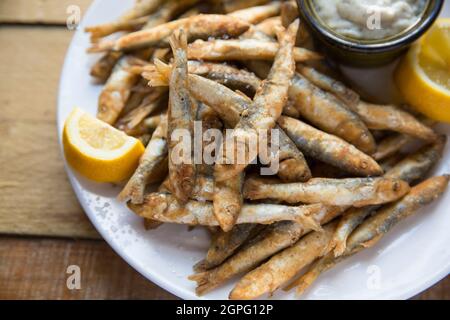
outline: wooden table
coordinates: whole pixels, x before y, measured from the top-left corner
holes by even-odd
[[[130,267],[101,239],[84,214],[68,182],[58,146],[55,116],[59,76],[66,50],[73,33],[66,28],[67,9],[68,5],[79,5],[82,15],[91,0],[1,0],[0,5],[0,101],[1,108],[0,119],[0,226],[0,299],[176,299],[172,295],[144,278]],[[421,299],[450,299],[450,277],[442,281],[416,298]],[[68,290],[66,284],[68,276],[66,268],[71,265],[79,265],[83,281],[79,290]]]

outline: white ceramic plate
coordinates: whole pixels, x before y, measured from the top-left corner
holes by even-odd
[[[450,249],[449,244],[450,216],[448,208],[450,204],[450,190],[445,195],[426,209],[396,226],[384,239],[374,247],[347,260],[320,277],[302,298],[309,299],[404,299],[412,297],[435,283],[447,275],[450,270]],[[188,299],[198,299],[194,292],[195,284],[186,278],[192,271],[193,264],[203,258],[208,246],[208,236],[203,230],[197,229],[189,232],[186,226],[172,225],[165,225],[153,231],[145,231],[141,220],[115,199],[121,187],[105,184],[98,184],[85,180],[67,167],[68,175],[78,198],[85,211],[96,228],[113,249],[134,268],[148,279],[181,298]],[[111,1],[97,0],[90,6],[74,36],[66,57],[61,77],[58,104],[58,130],[61,134],[64,121],[76,105],[92,114],[96,114],[97,100],[101,86],[93,84],[88,70],[97,57],[87,55],[85,51],[89,44],[88,37],[83,31],[85,26],[112,20],[132,4],[131,0],[116,2],[112,5]],[[201,299],[225,299],[232,287],[233,282],[206,295]],[[444,157],[433,174],[450,173],[450,149],[447,145]],[[365,81],[376,85],[377,73],[355,72],[366,77]],[[272,298],[277,299],[286,299],[295,298],[293,294],[279,291]],[[450,134],[450,126],[441,125],[440,131]],[[450,6],[448,1],[443,15],[450,16]]]

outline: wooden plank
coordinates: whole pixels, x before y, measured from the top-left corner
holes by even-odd
[[[450,300],[450,276],[448,276],[442,280],[429,289],[414,297],[415,300]]]
[[[0,299],[173,299],[177,298],[146,279],[130,267],[119,257],[112,250],[105,242],[92,240],[65,240],[27,239],[0,237]],[[69,265],[77,265],[80,269],[80,281],[81,289],[68,290],[66,282],[69,276],[66,272]]]
[[[23,23],[30,24],[34,23],[51,24],[56,24],[65,25],[69,14],[67,11],[70,5],[74,5],[79,7],[81,15],[81,17],[92,1],[93,0],[0,0],[0,23]]]
[[[0,93],[1,112],[0,117],[0,168],[0,222],[0,232],[4,233],[95,238],[99,237],[80,207],[69,184],[63,166],[62,158],[57,141],[56,116],[56,99],[60,72],[66,49],[73,33],[62,27],[44,27],[2,26],[0,30],[0,42],[2,46],[0,53]]]
[[[140,275],[113,252],[104,241],[77,240],[22,239],[13,237],[0,237],[0,299],[175,299],[176,297],[155,285]],[[450,300],[450,276],[414,298],[415,299],[441,299]],[[66,270],[69,265],[79,265],[81,273],[81,290],[69,290],[66,285],[67,277]]]

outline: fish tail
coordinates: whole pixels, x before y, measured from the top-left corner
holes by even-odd
[[[275,33],[277,38],[280,43],[281,39],[283,39],[286,33],[285,32],[286,29],[284,27],[280,26],[276,26],[275,29]]]
[[[181,28],[176,30],[172,33],[172,34],[169,40],[169,42],[175,57],[175,52],[178,50],[183,50],[185,53],[187,50],[187,38],[185,30]]]
[[[346,249],[346,241],[338,240],[334,239],[332,240],[334,247],[334,256],[337,257],[342,256]]]
[[[311,217],[303,215],[297,219],[297,222],[300,223],[305,226],[305,227],[314,231],[321,232],[323,231],[323,229],[319,223],[315,221],[315,219]]]
[[[132,177],[128,182],[123,189],[119,194],[117,197],[118,201],[123,202],[125,202],[129,200],[134,204],[139,204],[143,203],[144,199],[144,194],[145,184],[138,181]]]
[[[195,274],[189,276],[188,279],[197,283],[196,293],[200,296],[208,292],[214,288],[214,284],[212,280],[211,282],[212,277],[212,273],[208,271],[204,272],[203,272]]]
[[[157,220],[159,216],[164,215],[168,209],[169,204],[168,203],[167,195],[159,193],[151,193],[144,196],[143,202],[137,204],[133,203],[133,200],[127,203],[128,208],[132,211],[139,216],[150,219]],[[142,189],[141,184],[138,185],[139,194]],[[133,197],[136,197],[136,193],[132,193]]]
[[[143,77],[149,81],[148,85],[153,87],[164,86],[169,86],[169,80],[172,69],[170,65],[166,64],[158,59],[154,59],[154,66],[147,66],[145,71],[142,73],[142,77]]]
[[[276,31],[277,38],[279,42],[282,41],[287,41],[293,43],[296,37],[299,26],[299,19],[295,19],[286,29],[280,26],[277,26],[275,31]]]

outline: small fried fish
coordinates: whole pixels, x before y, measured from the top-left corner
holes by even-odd
[[[305,154],[356,175],[369,176],[379,175],[383,173],[381,167],[369,156],[360,151],[352,145],[337,137],[321,131],[299,120],[291,118],[282,115],[278,120],[279,125],[299,148]]]
[[[163,116],[160,123],[153,134],[151,139],[147,146],[145,151],[141,158],[137,169],[124,188],[118,196],[118,201],[126,201],[130,199],[131,203],[138,204],[142,203],[144,200],[144,193],[146,185],[150,183],[155,182],[163,178],[167,172],[167,158],[168,154],[167,133],[167,120],[166,116]]]
[[[402,180],[385,178],[347,178],[341,179],[313,178],[308,181],[303,183],[297,183],[267,184],[256,179],[248,179],[245,184],[244,191],[244,196],[248,199],[252,200],[271,199],[291,203],[320,203],[332,206],[346,206],[363,207],[369,205],[381,204],[394,201],[405,195],[409,190],[409,185]]]
[[[195,178],[195,168],[193,150],[194,133],[193,120],[193,103],[188,90],[188,76],[186,52],[187,42],[186,33],[181,29],[174,32],[171,38],[171,45],[174,56],[174,66],[170,80],[169,93],[168,128],[169,160],[169,181],[175,196],[180,202],[186,202],[189,198],[194,188]],[[174,137],[179,133],[184,135],[178,138],[186,139],[190,138],[188,142],[191,146],[190,153],[181,157],[178,153],[177,148],[180,143],[180,139],[176,140]],[[189,133],[189,137],[183,136]],[[188,150],[183,151],[188,153]]]
[[[220,225],[214,214],[213,206],[211,202],[198,201],[192,200],[182,204],[172,195],[164,193],[151,193],[146,195],[142,204],[136,204],[128,203],[129,208],[135,213],[142,217],[162,222],[192,225],[215,226]],[[271,204],[244,204],[235,224],[253,223],[264,224],[271,224],[278,221],[294,221],[306,228],[320,230],[320,226],[313,218],[323,210],[323,206],[319,204],[299,206],[290,206]]]
[[[394,203],[383,206],[376,214],[366,220],[352,233],[347,242],[347,246],[343,255],[336,258],[332,252],[320,259],[303,275],[297,280],[292,283],[287,289],[297,287],[297,294],[303,293],[318,277],[322,273],[330,269],[339,262],[352,255],[364,249],[371,247],[376,243],[399,222],[412,215],[418,210],[436,200],[445,190],[449,181],[449,176],[438,176],[429,179],[412,188],[408,195]]]

